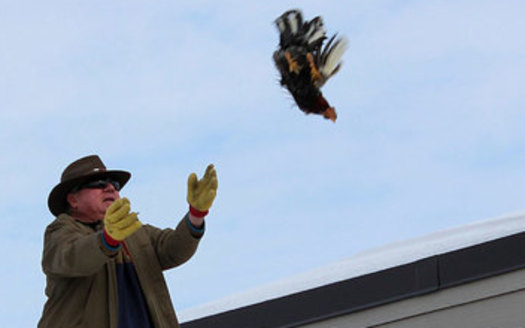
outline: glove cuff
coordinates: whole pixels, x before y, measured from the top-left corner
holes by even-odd
[[[193,216],[198,217],[205,217],[209,212],[208,210],[204,211],[199,211],[201,210],[195,209],[190,203],[190,207],[189,211]]]

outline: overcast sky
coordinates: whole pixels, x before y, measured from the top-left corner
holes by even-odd
[[[45,279],[40,266],[44,228],[54,219],[47,208],[47,197],[66,165],[84,155],[99,154],[109,168],[131,170],[133,177],[121,194],[128,197],[143,222],[162,227],[175,226],[186,211],[186,178],[192,171],[201,176],[208,163],[215,163],[219,177],[219,193],[207,221],[207,231],[197,253],[187,264],[165,273],[176,310],[186,309],[337,261],[376,247],[519,210],[525,209],[525,118],[523,90],[525,83],[524,1],[197,1],[185,4],[173,1],[0,1],[0,182],[0,213],[3,224],[0,239],[4,261],[0,268],[0,321],[14,327],[35,327],[45,301]],[[303,115],[280,85],[271,57],[279,39],[273,20],[290,8],[301,8],[307,20],[321,14],[329,35],[337,32],[350,40],[341,71],[324,85],[323,94],[339,113],[336,124],[316,116]]]

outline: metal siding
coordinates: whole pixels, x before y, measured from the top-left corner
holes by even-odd
[[[524,327],[525,323],[525,313],[524,309],[525,299],[525,291],[521,291],[510,294],[502,295],[498,297],[476,301],[476,302],[465,304],[426,314],[401,320],[393,323],[375,326],[370,326],[370,328],[449,328],[453,327],[464,328],[511,328]]]
[[[489,324],[489,328],[525,328],[524,310],[525,276],[525,269],[514,272],[450,288],[433,293],[369,309],[355,313],[305,325],[298,327],[305,328],[369,328],[420,327],[418,328],[437,327],[458,328],[468,327],[485,328],[483,325],[476,326],[480,321]]]

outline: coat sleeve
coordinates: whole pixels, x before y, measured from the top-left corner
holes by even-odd
[[[174,229],[169,228],[165,229],[161,229],[148,225],[144,226],[148,234],[162,269],[163,270],[169,269],[181,265],[190,259],[196,251],[201,238],[204,233],[204,227],[201,229],[196,229],[192,227],[187,213]]]
[[[42,262],[43,269],[46,274],[50,274],[67,277],[76,277],[92,275],[101,269],[102,266],[112,258],[116,253],[108,250],[103,247],[101,237],[101,232],[94,232],[87,227],[81,227],[69,217],[60,217],[47,227],[44,237],[44,248]]]

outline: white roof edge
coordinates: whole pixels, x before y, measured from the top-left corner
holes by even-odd
[[[525,211],[521,211],[494,218],[480,221],[430,234],[401,242],[394,243],[357,254],[346,259],[256,288],[235,294],[195,307],[180,311],[179,316],[181,323],[269,300],[311,289],[401,265],[413,262],[429,257],[482,243],[525,231]]]

